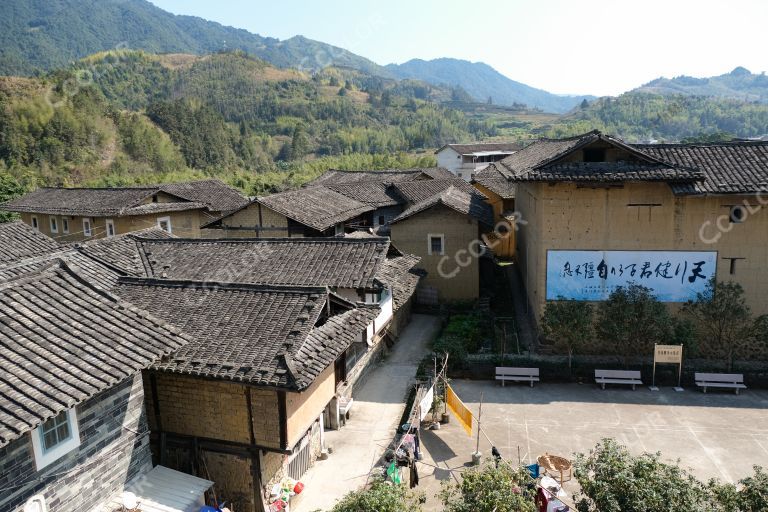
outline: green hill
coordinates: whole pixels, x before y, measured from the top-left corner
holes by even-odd
[[[328,64],[353,67],[366,72],[389,76],[386,70],[369,60],[337,47],[298,36],[282,41],[190,16],[178,16],[163,10],[144,0],[4,0],[0,4],[0,75],[29,75],[39,70],[47,71],[65,66],[78,59],[100,51],[123,48],[138,49],[156,53],[181,53],[204,54],[226,50],[242,50],[280,67],[295,67],[309,70],[322,68]]]
[[[737,67],[733,71],[722,75],[704,78],[698,78],[687,76],[679,76],[671,79],[663,78],[656,79],[632,91],[666,95],[677,94],[703,96],[733,99],[745,101],[757,101],[768,104],[768,77],[764,72],[760,74],[754,74],[742,67]]]

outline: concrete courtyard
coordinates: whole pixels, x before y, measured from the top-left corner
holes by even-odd
[[[505,459],[517,461],[518,450],[523,463],[533,462],[545,452],[570,458],[574,452],[586,452],[605,436],[615,438],[636,454],[659,451],[667,462],[679,460],[681,465],[703,480],[714,477],[724,481],[734,482],[752,473],[752,465],[768,466],[768,390],[748,390],[737,396],[732,392],[709,391],[706,395],[693,388],[679,393],[668,387],[654,393],[643,386],[635,391],[623,387],[609,388],[604,391],[595,385],[541,383],[532,388],[524,384],[502,386],[492,381],[453,380],[452,387],[474,414],[478,412],[481,392],[483,396],[482,419],[483,429]],[[434,495],[440,490],[440,481],[457,478],[467,467],[476,443],[453,421],[436,431],[425,431],[422,437],[425,454],[424,464],[420,465],[420,490],[426,492],[428,499],[427,510],[440,510]],[[481,435],[480,449],[485,457],[490,457],[491,443]],[[579,488],[574,481],[564,485],[570,494]]]

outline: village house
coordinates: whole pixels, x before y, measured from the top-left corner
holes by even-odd
[[[498,161],[512,154],[524,145],[518,142],[506,142],[503,143],[446,144],[434,152],[437,157],[437,165],[450,171],[456,177],[469,182],[477,172],[487,167],[490,163]]]
[[[401,193],[410,196],[413,201],[400,215],[391,221],[391,238],[394,245],[404,251],[420,257],[419,267],[425,270],[427,274],[420,287],[420,300],[431,303],[446,302],[475,301],[480,297],[480,265],[479,258],[485,251],[482,235],[493,229],[493,213],[484,196],[468,185],[461,186],[451,185],[436,192],[427,181],[423,190],[413,184],[402,184]]]
[[[193,341],[153,366],[145,375],[147,406],[153,449],[160,464],[194,474],[201,471],[215,481],[218,495],[238,511],[263,511],[272,484],[287,476],[299,479],[323,449],[323,433],[339,383],[344,379],[344,355],[353,343],[365,343],[366,328],[379,313],[378,306],[355,305],[321,287],[282,286],[123,277],[114,293],[181,329]]]
[[[205,228],[212,231],[220,229],[220,237],[301,237],[340,236],[356,230],[372,229],[381,234],[388,234],[388,222],[402,211],[402,200],[390,190],[390,183],[452,178],[451,174],[444,169],[434,168],[369,171],[348,171],[330,170],[300,189],[257,198],[237,211],[208,223]]]
[[[153,481],[155,496],[165,496],[166,510],[182,511],[202,500],[203,494],[212,482],[152,466],[141,371],[160,358],[180,348],[189,341],[179,330],[92,285],[63,259],[55,258],[29,272],[23,272],[24,265],[0,278],[0,377],[0,399],[4,405],[0,411],[0,510],[17,512],[38,511],[62,512],[115,510],[123,501],[125,490],[137,490],[147,506],[152,502],[134,486],[148,477]],[[180,489],[191,491],[188,496],[175,502],[169,496],[177,496]],[[160,471],[166,477],[157,479]]]
[[[234,190],[217,180],[204,180],[177,184],[112,188],[40,188],[24,196],[0,205],[3,210],[19,213],[26,224],[60,242],[76,242],[142,230],[155,226],[175,234],[190,237],[201,237],[201,225],[247,203],[247,199]]]
[[[767,313],[768,255],[765,244],[768,222],[765,207],[768,202],[768,142],[630,145],[595,130],[577,137],[541,140],[490,166],[509,183],[499,186],[487,180],[482,185],[502,196],[513,186],[515,190],[515,205],[522,217],[517,238],[517,254],[521,275],[536,318],[541,316],[546,301],[561,297],[582,300],[604,300],[615,287],[634,282],[650,287],[662,301],[675,304],[693,299],[710,278],[741,283],[748,303],[755,313]]]

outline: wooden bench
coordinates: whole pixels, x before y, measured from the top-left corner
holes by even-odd
[[[496,367],[496,374],[495,379],[501,381],[503,387],[505,381],[525,382],[529,382],[531,387],[533,387],[535,382],[539,382],[539,368],[525,368],[503,367]]]
[[[352,397],[339,397],[338,401],[339,411],[339,418],[344,426],[349,418],[351,409],[354,401]]]
[[[738,394],[740,389],[746,389],[743,374],[704,373],[695,373],[695,381],[696,385],[702,388],[704,393],[706,393],[708,387],[730,388],[735,390],[735,393]]]
[[[596,383],[601,385],[602,389],[605,389],[605,384],[620,384],[631,385],[634,391],[637,385],[642,385],[641,372],[633,370],[607,370],[595,369],[595,379]]]

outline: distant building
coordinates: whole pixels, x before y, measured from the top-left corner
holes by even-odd
[[[491,163],[498,161],[512,154],[523,147],[523,143],[515,142],[513,143],[485,143],[463,144],[447,144],[436,151],[438,166],[449,170],[453,175],[466,181],[470,181],[476,172],[486,167]]]
[[[21,214],[22,220],[36,230],[60,242],[75,242],[133,232],[156,226],[176,235],[191,237],[201,237],[200,225],[247,204],[248,200],[236,191],[217,180],[204,180],[192,182],[173,184],[108,188],[40,188],[20,198],[1,204],[0,209]]]

